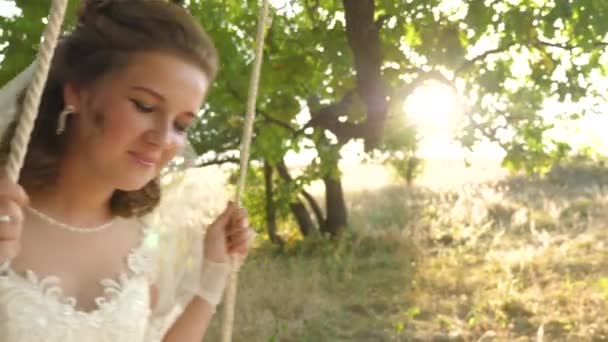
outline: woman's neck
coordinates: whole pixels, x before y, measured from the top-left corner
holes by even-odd
[[[82,167],[74,165],[65,165],[59,171],[58,176],[53,184],[40,191],[29,194],[31,206],[57,220],[69,225],[84,227],[95,227],[108,221],[113,217],[109,205],[114,189],[106,183],[93,176]]]

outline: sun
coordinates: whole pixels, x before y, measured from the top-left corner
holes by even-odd
[[[454,89],[447,85],[437,82],[428,82],[415,89],[413,93],[404,101],[403,109],[408,119],[417,129],[421,139],[419,150],[422,155],[429,154],[436,154],[440,150],[447,153],[448,149],[453,152],[456,146],[455,137],[455,131],[461,120],[464,110],[463,102]]]
[[[462,103],[454,89],[447,85],[436,82],[429,82],[416,88],[412,94],[408,97],[404,103],[404,110],[409,119],[420,129],[425,131],[429,129],[436,130],[443,130],[453,128],[462,115]]]

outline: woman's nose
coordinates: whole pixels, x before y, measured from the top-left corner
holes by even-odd
[[[172,135],[171,124],[167,122],[159,120],[153,128],[149,131],[148,140],[151,143],[160,147],[164,147],[172,143]]]

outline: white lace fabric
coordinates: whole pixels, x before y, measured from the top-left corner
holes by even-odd
[[[166,192],[158,209],[143,219],[145,228],[141,244],[133,249],[126,258],[127,272],[116,279],[105,279],[100,281],[104,296],[96,298],[96,308],[91,311],[79,310],[75,299],[63,296],[59,278],[52,276],[41,277],[31,271],[21,275],[9,269],[7,273],[0,275],[0,342],[7,342],[145,342],[159,342],[192,298],[202,290],[200,280],[203,261],[203,248],[204,228],[221,211],[224,201],[218,201],[222,194],[220,184],[210,184],[192,176],[192,182],[186,181]],[[151,300],[150,287],[155,287],[155,299]],[[201,210],[202,203],[207,203],[205,210]]]
[[[31,270],[26,271],[22,276],[10,269],[0,277],[0,341],[13,342],[46,341],[146,341],[145,336],[151,314],[149,288],[149,275],[154,269],[154,250],[146,246],[147,237],[152,233],[152,229],[145,229],[143,243],[132,250],[126,258],[128,273],[121,274],[117,279],[104,279],[100,281],[104,295],[95,299],[96,307],[93,311],[78,310],[75,298],[64,296],[61,289],[61,280],[54,276],[41,277]]]

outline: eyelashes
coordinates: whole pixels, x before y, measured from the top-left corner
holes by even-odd
[[[137,110],[143,113],[152,113],[155,109],[155,107],[153,106],[148,106],[146,105],[142,102],[135,99],[129,99]]]
[[[176,130],[177,131],[181,133],[185,133],[187,131],[188,127],[188,125],[180,124],[179,122],[175,122],[174,127]]]
[[[143,102],[136,99],[130,99],[131,102],[137,111],[142,112],[140,113],[148,114],[152,113],[156,111],[156,107],[151,105],[148,105]],[[184,124],[177,121],[174,124],[174,128],[177,132],[181,133],[185,133],[187,130],[189,126],[188,124]]]

